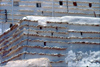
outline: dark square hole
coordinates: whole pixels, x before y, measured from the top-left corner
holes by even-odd
[[[43,27],[40,27],[40,31],[42,28]]]
[[[63,5],[63,1],[59,1],[59,5]]]
[[[51,36],[53,36],[53,33],[51,33]]]
[[[77,6],[77,2],[73,2],[73,6]]]
[[[89,7],[92,7],[92,3],[89,3]]]
[[[46,46],[46,42],[44,42],[44,46]]]
[[[36,7],[41,7],[41,3],[36,3]]]
[[[56,27],[56,31],[58,31],[58,27]]]

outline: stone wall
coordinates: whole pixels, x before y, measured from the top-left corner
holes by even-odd
[[[30,59],[35,58],[42,58],[44,57],[49,59],[51,64],[54,66],[66,66],[65,60],[66,54],[69,50],[78,51],[82,51],[87,52],[91,50],[92,51],[98,51],[100,46],[100,42],[99,41],[100,38],[99,33],[100,35],[99,28],[100,24],[94,25],[88,23],[86,24],[75,23],[65,22],[61,21],[63,22],[57,21],[55,22],[48,20],[47,19],[46,26],[40,25],[38,25],[38,21],[34,20],[34,21],[26,19],[22,20],[20,20],[18,24],[14,25],[10,30],[6,32],[2,35],[0,37],[0,50],[1,64],[3,65],[9,61],[14,60]]]
[[[100,1],[98,0],[91,0],[93,1],[89,0],[80,1],[78,0],[63,0],[59,1],[61,0],[57,1],[59,0],[54,0],[54,3],[52,3],[52,0],[44,0],[46,1],[38,0],[39,1],[35,0],[20,0],[16,1],[14,0],[14,4],[13,9],[14,9],[13,13],[14,17],[13,15],[14,21],[15,23],[21,18],[25,16],[31,15],[38,16],[52,16],[52,11],[53,13],[53,15],[54,17],[61,16],[59,17],[63,16],[67,16],[65,15],[70,16],[89,16],[93,17],[97,16],[95,17],[100,17],[100,8],[99,10],[100,6]],[[1,1],[0,2],[0,10],[4,10],[6,9],[7,11],[8,21],[6,22],[12,22],[12,4],[11,0],[3,0]],[[5,18],[4,20],[5,16],[4,11],[3,11],[0,13],[2,16],[0,18],[1,18],[1,22],[5,22]],[[74,3],[74,1],[77,5],[75,7]],[[37,4],[40,4],[40,6],[37,6]],[[89,7],[89,5],[90,3],[91,7]],[[53,5],[54,7],[54,8],[52,7]]]

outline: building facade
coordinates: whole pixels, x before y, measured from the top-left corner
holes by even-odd
[[[13,26],[6,32],[1,35],[0,36],[0,65],[4,65],[8,62],[12,60],[20,60],[29,59],[38,58],[42,58],[44,57],[49,59],[53,67],[57,66],[66,67],[69,62],[65,62],[65,59],[67,55],[66,53],[71,50],[77,53],[78,55],[77,51],[87,52],[94,51],[100,51],[100,22],[99,24],[100,19],[98,18],[90,18],[93,22],[89,22],[88,24],[88,19],[86,18],[80,19],[80,17],[75,18],[73,19],[73,17],[69,19],[73,20],[74,23],[67,22],[67,21],[69,17],[66,17],[61,20],[58,16],[58,18],[55,17],[51,22],[52,17],[49,17],[49,20],[47,17],[44,19],[43,18],[44,17],[37,17],[36,19],[36,16],[32,17],[31,15],[30,19],[27,19],[28,17],[26,19],[18,21],[20,22],[18,23]],[[38,19],[42,18],[41,20],[44,20],[46,19],[46,22],[43,21],[43,23],[47,23],[46,24],[45,26],[39,24],[40,20],[38,20]],[[85,20],[84,22],[87,24],[77,23],[77,21],[74,21],[74,20],[77,20],[77,19],[81,20]],[[81,58],[79,59],[74,59],[74,62],[78,62],[76,61],[81,60]],[[98,22],[94,22],[95,20]],[[42,21],[40,22],[42,23]],[[66,22],[65,20],[66,19]]]
[[[16,22],[20,19],[25,16],[31,15],[38,16],[51,16],[56,17],[61,16],[59,17],[64,16],[83,16],[96,17],[100,17],[100,0],[82,0],[84,1],[76,0],[44,0],[46,1],[42,0],[0,0],[0,11],[1,9],[0,16],[1,16],[0,19],[1,22]],[[6,19],[5,10],[7,10],[7,17]]]

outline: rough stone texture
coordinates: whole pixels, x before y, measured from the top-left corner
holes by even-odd
[[[8,64],[3,67],[52,67],[50,63],[49,59],[45,58],[38,58],[34,59],[22,60],[10,61],[7,63]]]

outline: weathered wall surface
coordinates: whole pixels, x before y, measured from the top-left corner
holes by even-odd
[[[93,1],[89,0],[82,0],[84,1],[76,0],[64,0],[58,1],[60,0],[54,0],[54,2],[51,1],[53,0],[44,0],[46,1],[42,0],[37,0],[39,1],[35,0],[17,0],[19,1],[14,0],[14,4],[13,9],[14,10],[13,13],[14,17],[13,15],[14,22],[16,22],[21,18],[25,16],[31,15],[42,16],[52,16],[52,12],[53,12],[53,16],[57,17],[58,16],[67,16],[65,15],[70,16],[87,16],[96,17],[94,16],[100,17],[100,1],[98,0],[91,0]],[[8,22],[12,22],[12,4],[11,0],[1,0],[0,3],[0,10],[6,10],[5,9],[7,10]],[[0,18],[1,22],[5,22],[5,18],[4,20],[5,16],[4,11],[2,11],[0,14],[1,15],[2,15]],[[76,2],[76,6],[72,3]],[[37,3],[41,5],[39,5],[37,7]],[[89,4],[91,4],[91,7],[89,7]]]
[[[35,17],[37,16],[31,17],[29,15],[28,19],[24,19],[19,22],[19,27],[17,24],[12,27],[9,31],[4,33],[4,34],[0,36],[0,50],[1,63],[3,64],[9,62],[7,61],[16,60],[28,59],[37,58],[42,58],[44,57],[49,59],[51,64],[54,66],[66,66],[65,58],[68,51],[73,50],[74,52],[81,51],[85,52],[94,51],[99,51],[100,49],[100,41],[99,43],[100,35],[99,37],[100,31],[99,32],[100,26],[99,28],[100,24],[99,22],[100,20],[99,18],[85,18],[75,17],[77,18],[69,17],[64,17],[61,19],[62,18],[51,19],[52,17],[46,20],[46,22],[42,22],[41,20],[41,25],[39,23],[39,19],[45,21],[45,19],[42,18],[44,17]],[[84,19],[85,21],[85,23],[77,22]],[[42,23],[46,23],[46,26],[42,26],[44,25]],[[70,20],[70,22],[67,22],[67,20]],[[90,21],[95,21],[95,22],[90,23],[92,22]],[[88,22],[88,19],[92,19],[90,20]],[[41,18],[43,19],[40,19]],[[74,21],[75,20],[77,21]]]

